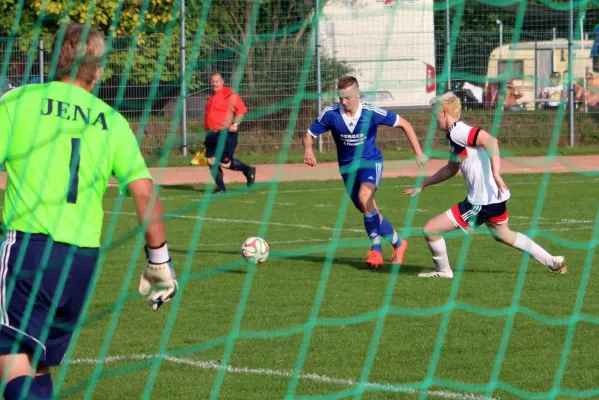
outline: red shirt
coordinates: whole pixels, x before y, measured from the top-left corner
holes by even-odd
[[[219,131],[229,127],[233,120],[234,115],[246,114],[248,111],[240,96],[232,91],[232,90],[224,85],[220,91],[211,95],[206,103],[205,112],[205,120],[204,127],[206,130]]]

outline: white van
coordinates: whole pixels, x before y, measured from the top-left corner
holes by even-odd
[[[344,61],[354,69],[366,102],[382,107],[397,108],[430,106],[430,101],[436,95],[435,74],[435,54],[433,0],[329,0],[324,7],[319,22],[319,43],[322,54],[339,61]]]

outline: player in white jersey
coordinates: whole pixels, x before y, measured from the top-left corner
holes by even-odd
[[[453,278],[453,273],[448,260],[446,245],[442,234],[461,228],[467,233],[474,227],[484,224],[488,227],[495,240],[528,253],[536,260],[547,267],[555,274],[565,274],[567,270],[564,256],[553,256],[524,234],[512,231],[508,228],[508,214],[506,204],[511,195],[500,174],[500,159],[497,139],[479,128],[469,126],[460,120],[461,103],[458,97],[449,92],[441,96],[437,118],[438,128],[447,132],[451,153],[449,163],[424,181],[420,187],[405,190],[403,194],[415,196],[427,187],[448,180],[461,171],[467,185],[468,197],[450,209],[428,221],[423,228],[425,240],[429,246],[436,269],[428,272],[419,273],[419,277],[434,277]]]

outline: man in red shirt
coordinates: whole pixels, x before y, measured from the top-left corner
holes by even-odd
[[[223,168],[241,172],[246,176],[248,188],[254,183],[256,170],[255,166],[249,166],[238,159],[233,158],[238,141],[238,134],[239,126],[244,116],[248,111],[240,96],[224,85],[224,80],[220,72],[213,72],[210,78],[210,85],[212,93],[207,102],[205,112],[205,121],[204,125],[207,135],[205,139],[206,157],[211,169],[211,173],[216,184],[215,193],[226,192],[223,177]],[[220,157],[218,169],[212,166],[216,163],[216,150],[221,132],[226,135],[224,148]]]

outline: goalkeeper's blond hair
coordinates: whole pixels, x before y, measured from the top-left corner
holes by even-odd
[[[438,100],[440,107],[440,111],[445,110],[451,116],[459,119],[461,115],[462,106],[459,98],[455,94],[451,92],[447,92],[441,96]]]
[[[68,78],[75,68],[76,72],[76,78],[87,84],[91,84],[96,78],[97,70],[101,68],[101,59],[104,54],[106,48],[104,38],[100,32],[92,28],[87,28],[81,24],[69,23],[63,33],[59,31],[55,36],[53,42],[53,51],[58,52],[57,72],[56,74],[59,79]]]

